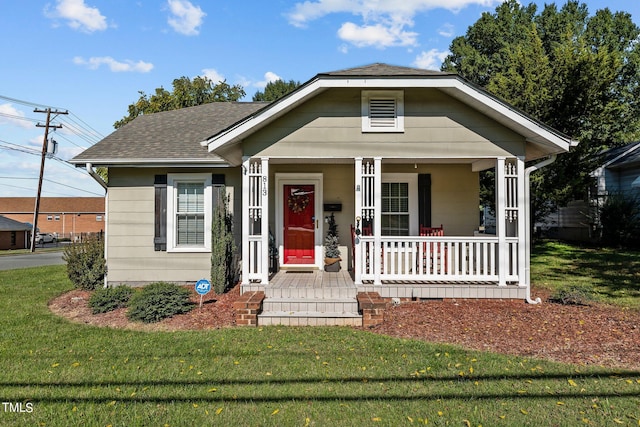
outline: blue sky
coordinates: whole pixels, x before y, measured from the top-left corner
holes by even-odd
[[[35,123],[44,123],[46,116],[32,110],[49,106],[70,112],[56,118],[54,123],[64,126],[52,135],[58,143],[58,153],[46,161],[42,195],[47,197],[68,196],[100,196],[105,193],[88,175],[64,162],[113,131],[113,123],[126,115],[128,105],[138,98],[138,91],[150,93],[160,86],[170,89],[173,78],[205,75],[216,81],[224,79],[231,84],[240,84],[245,88],[247,101],[269,81],[280,78],[305,82],[316,74],[378,62],[438,70],[453,38],[464,34],[483,12],[493,12],[501,2],[496,0],[310,0],[303,2],[291,0],[70,0],[28,1],[0,0],[0,35],[3,58],[0,68],[0,196],[36,196],[43,132]],[[604,7],[630,13],[636,24],[640,24],[640,3],[636,0],[586,0],[591,14]],[[536,0],[540,11],[545,2]]]

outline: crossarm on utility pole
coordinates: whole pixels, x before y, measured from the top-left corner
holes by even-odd
[[[57,129],[62,128],[62,125],[51,125],[51,115],[68,114],[68,111],[53,111],[50,107],[44,110],[36,109],[33,112],[43,113],[47,114],[45,126],[39,123],[35,127],[44,127],[45,129],[42,148],[40,169],[37,193],[35,201],[33,227],[31,237],[31,252],[35,251],[36,236],[38,217],[39,213],[40,199],[43,180],[45,161],[47,152],[48,136],[49,130],[50,128]]]

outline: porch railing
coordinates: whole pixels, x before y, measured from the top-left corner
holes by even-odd
[[[360,263],[356,262],[356,269],[360,265],[362,269],[362,280],[370,281],[375,279],[375,262],[380,264],[380,281],[449,281],[498,282],[500,277],[499,242],[497,237],[474,236],[470,237],[427,237],[423,236],[395,237],[385,236],[381,238],[382,249],[375,250],[373,236],[360,236],[360,243],[362,247]],[[518,282],[518,238],[506,238],[506,259],[503,265],[506,270],[505,278],[507,282]]]

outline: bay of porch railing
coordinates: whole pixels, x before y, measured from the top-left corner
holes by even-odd
[[[360,236],[360,244],[362,245],[361,258],[356,264],[356,268],[362,268],[361,280],[370,281],[375,280],[374,262],[380,262],[380,281],[434,281],[499,282],[499,241],[497,237],[489,236],[449,237],[415,236],[385,236],[381,238],[382,250],[374,250],[374,236]],[[518,282],[518,238],[506,238],[506,259],[503,264],[506,271],[505,277],[507,282]]]
[[[268,268],[268,264],[263,266],[262,247],[262,235],[250,235],[247,242],[249,246],[248,252],[249,256],[249,260],[243,260],[243,264],[245,261],[248,265],[248,281],[261,280],[262,276],[263,268]]]

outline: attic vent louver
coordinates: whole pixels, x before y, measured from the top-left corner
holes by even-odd
[[[396,99],[370,99],[369,107],[370,127],[373,128],[395,128],[397,115],[396,106]]]
[[[404,91],[400,90],[363,90],[361,95],[362,119],[362,132],[390,133],[397,132],[404,132]]]

